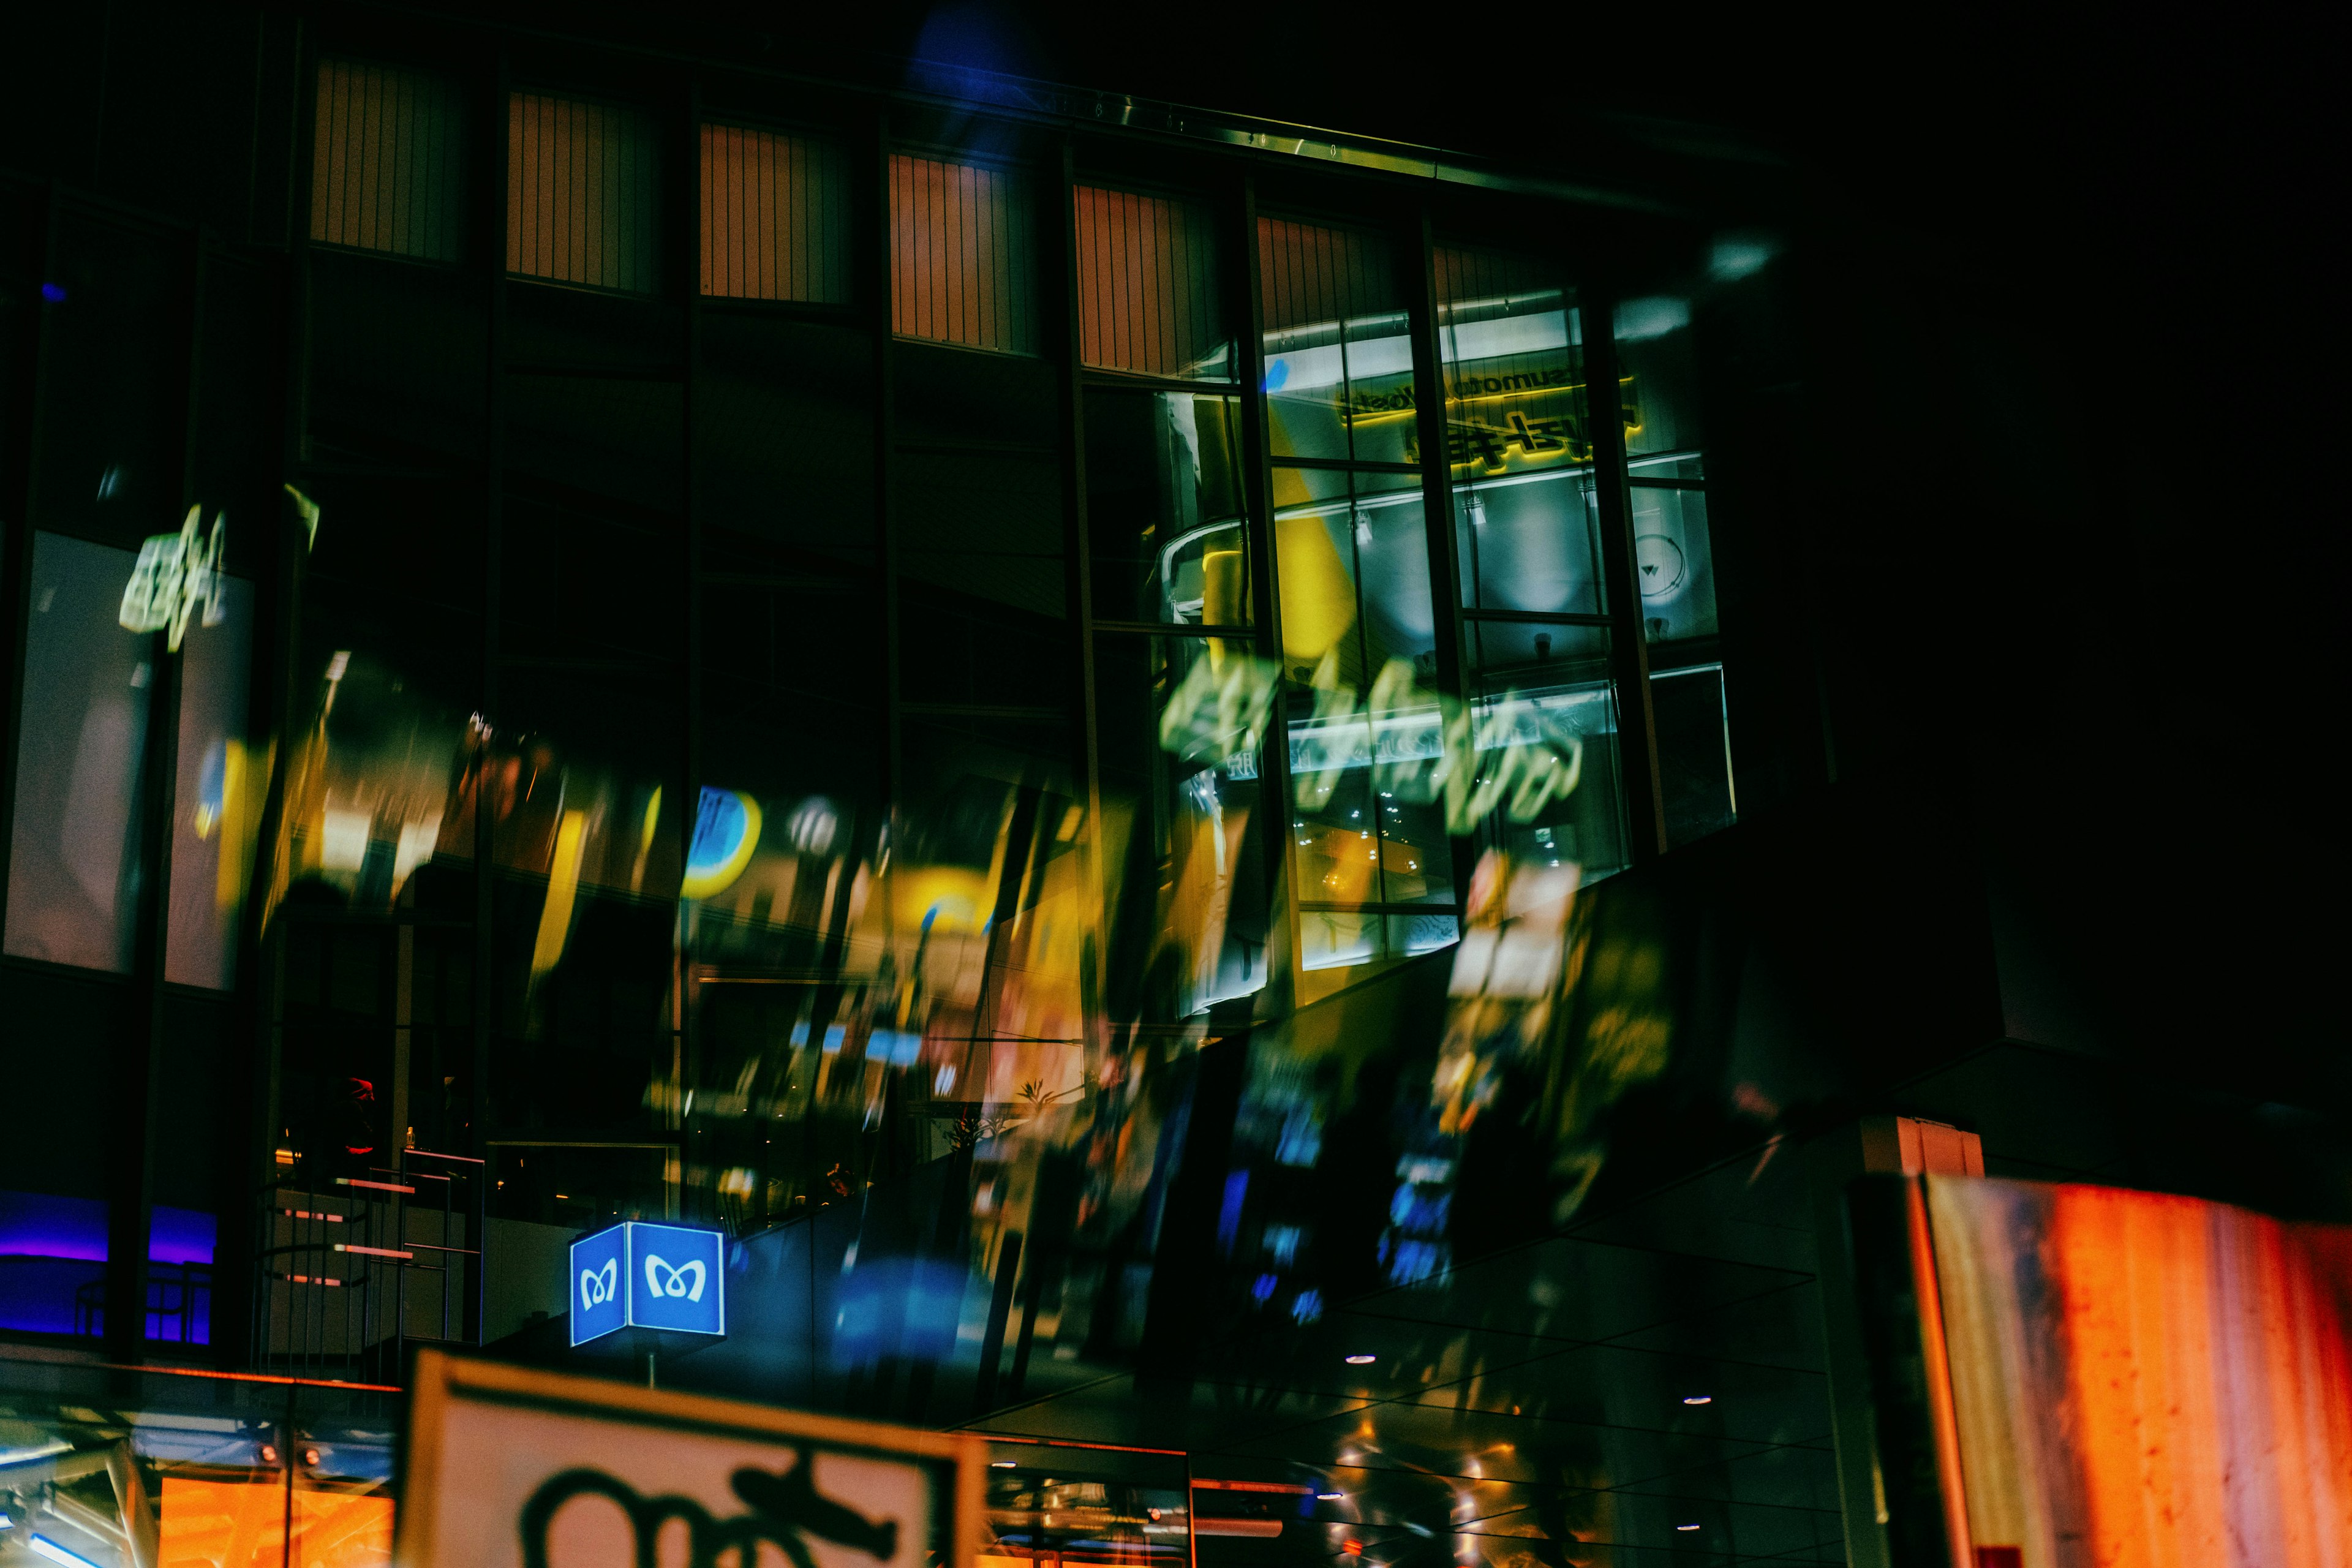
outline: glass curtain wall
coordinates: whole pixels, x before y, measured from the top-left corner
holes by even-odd
[[[191,237],[13,184],[0,187],[0,245],[11,367],[30,373],[0,403],[38,416],[0,507],[0,575],[22,635],[0,658],[20,700],[0,750],[12,805],[0,889],[0,1008],[10,1044],[5,1097],[26,1110],[0,1142],[0,1329],[89,1337],[111,1331],[118,1340],[208,1341],[220,1193],[208,1142],[221,1112],[228,994],[240,982],[239,935],[268,749],[248,710],[263,573],[286,501],[274,484],[275,433],[255,430],[276,381],[269,291],[258,269]],[[119,1212],[119,1145],[126,1131],[156,1142],[150,1224]],[[142,1056],[165,1089],[153,1113],[128,1068]],[[146,1301],[115,1294],[139,1286],[129,1264],[144,1265]]]
[[[1685,314],[1625,304],[1615,415],[1591,405],[1580,302],[1550,264],[1466,245],[1436,249],[1434,342],[1419,343],[1394,234],[1291,216],[1242,226],[1240,201],[1097,174],[1061,183],[1058,147],[895,110],[876,139],[720,96],[696,123],[630,102],[331,58],[320,72],[294,496],[268,495],[299,573],[299,615],[268,648],[260,583],[231,572],[194,613],[162,729],[149,639],[118,622],[180,439],[169,395],[131,381],[92,410],[37,515],[5,945],[18,962],[121,976],[137,966],[141,868],[170,865],[168,979],[185,987],[256,986],[274,1075],[262,1198],[479,1158],[491,1240],[429,1240],[540,1260],[613,1218],[690,1216],[728,1226],[745,1267],[811,1280],[802,1363],[730,1363],[752,1388],[927,1419],[1119,1363],[1196,1332],[1223,1259],[1263,1254],[1244,1309],[1306,1322],[1356,1291],[1443,1268],[1446,1110],[1433,1100],[1410,1176],[1327,1163],[1326,1120],[1391,1129],[1402,1081],[1246,1037],[1257,1024],[1454,943],[1485,906],[1454,875],[1466,839],[1514,920],[1627,864],[1610,637],[1625,605],[1601,566],[1596,419],[1618,418],[1632,451],[1643,602],[1661,711],[1715,671],[1704,485]],[[33,1238],[65,1196],[89,1207],[56,1331],[108,1259],[100,1178],[22,1184],[5,1235]],[[557,1269],[492,1286],[448,1335],[497,1342],[565,1310]],[[1442,386],[1449,516],[1433,520],[1416,373]],[[175,1195],[158,1263],[209,1262],[210,1209]],[[169,817],[150,814],[156,736],[177,735]],[[1441,603],[1431,551],[1450,528],[1460,595]],[[1463,691],[1438,690],[1446,638],[1463,650]],[[1262,386],[1240,380],[1247,331],[1261,332]],[[292,1353],[268,1317],[255,1354]]]
[[[1267,439],[1280,630],[1280,708],[1291,759],[1290,843],[1303,1002],[1345,984],[1342,972],[1434,950],[1454,940],[1454,898],[1444,812],[1424,791],[1392,787],[1402,762],[1435,736],[1435,705],[1420,691],[1436,675],[1438,623],[1432,594],[1412,385],[1414,347],[1390,241],[1374,232],[1267,216],[1258,229]]]
[[[1580,310],[1555,270],[1530,258],[1475,247],[1441,247],[1435,253],[1439,332],[1445,384],[1448,468],[1453,481],[1470,713],[1465,727],[1478,763],[1458,803],[1459,828],[1515,862],[1597,879],[1626,865],[1617,759],[1618,725],[1608,640],[1612,593],[1602,570]]]

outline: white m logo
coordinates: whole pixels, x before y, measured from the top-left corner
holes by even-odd
[[[700,1259],[692,1260],[680,1267],[673,1268],[658,1256],[648,1254],[646,1259],[646,1275],[649,1289],[654,1296],[681,1298],[698,1303],[706,1284],[705,1266]]]
[[[580,1289],[583,1311],[588,1310],[614,1299],[618,1282],[616,1260],[608,1259],[601,1269],[583,1269],[580,1276]]]

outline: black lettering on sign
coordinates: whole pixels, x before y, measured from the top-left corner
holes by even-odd
[[[549,1568],[547,1538],[555,1515],[566,1503],[583,1496],[601,1496],[618,1505],[629,1518],[634,1535],[635,1568],[655,1568],[659,1534],[670,1521],[683,1521],[689,1530],[688,1568],[718,1568],[721,1555],[735,1551],[739,1568],[752,1568],[761,1542],[778,1546],[798,1568],[815,1568],[803,1532],[856,1550],[885,1563],[897,1554],[898,1528],[896,1521],[877,1523],[815,1490],[810,1448],[801,1445],[795,1466],[777,1475],[747,1467],[734,1471],[730,1483],[751,1511],[720,1521],[696,1500],[674,1493],[647,1498],[628,1484],[602,1471],[583,1468],[562,1471],[541,1484],[525,1505],[519,1521],[525,1568]]]

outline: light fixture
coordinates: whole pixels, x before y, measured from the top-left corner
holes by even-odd
[[[1345,1501],[1345,1494],[1341,1492],[1325,1492],[1317,1494],[1318,1500],[1327,1501]]]
[[[992,1461],[991,1468],[1015,1468],[1016,1461],[1008,1460]]]
[[[1368,1353],[1354,1353],[1345,1357],[1346,1363],[1352,1365],[1360,1365],[1372,1363],[1378,1359],[1375,1355]]]
[[[67,1568],[101,1568],[99,1564],[38,1534],[30,1537],[28,1543],[34,1552]]]
[[[1683,1401],[1685,1405],[1694,1406],[1709,1405],[1712,1401],[1712,1395],[1698,1395],[1685,1396]]]
[[[1675,1527],[1678,1532],[1697,1531],[1701,1527],[1696,1523],[1685,1523]]]

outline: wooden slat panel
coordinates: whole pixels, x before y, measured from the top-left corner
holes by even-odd
[[[707,296],[845,304],[850,299],[846,169],[840,147],[827,140],[709,123],[701,128],[701,291]]]
[[[320,243],[454,263],[462,258],[465,170],[462,105],[455,82],[434,75],[362,62],[329,59],[319,66],[311,211],[311,238]]]

